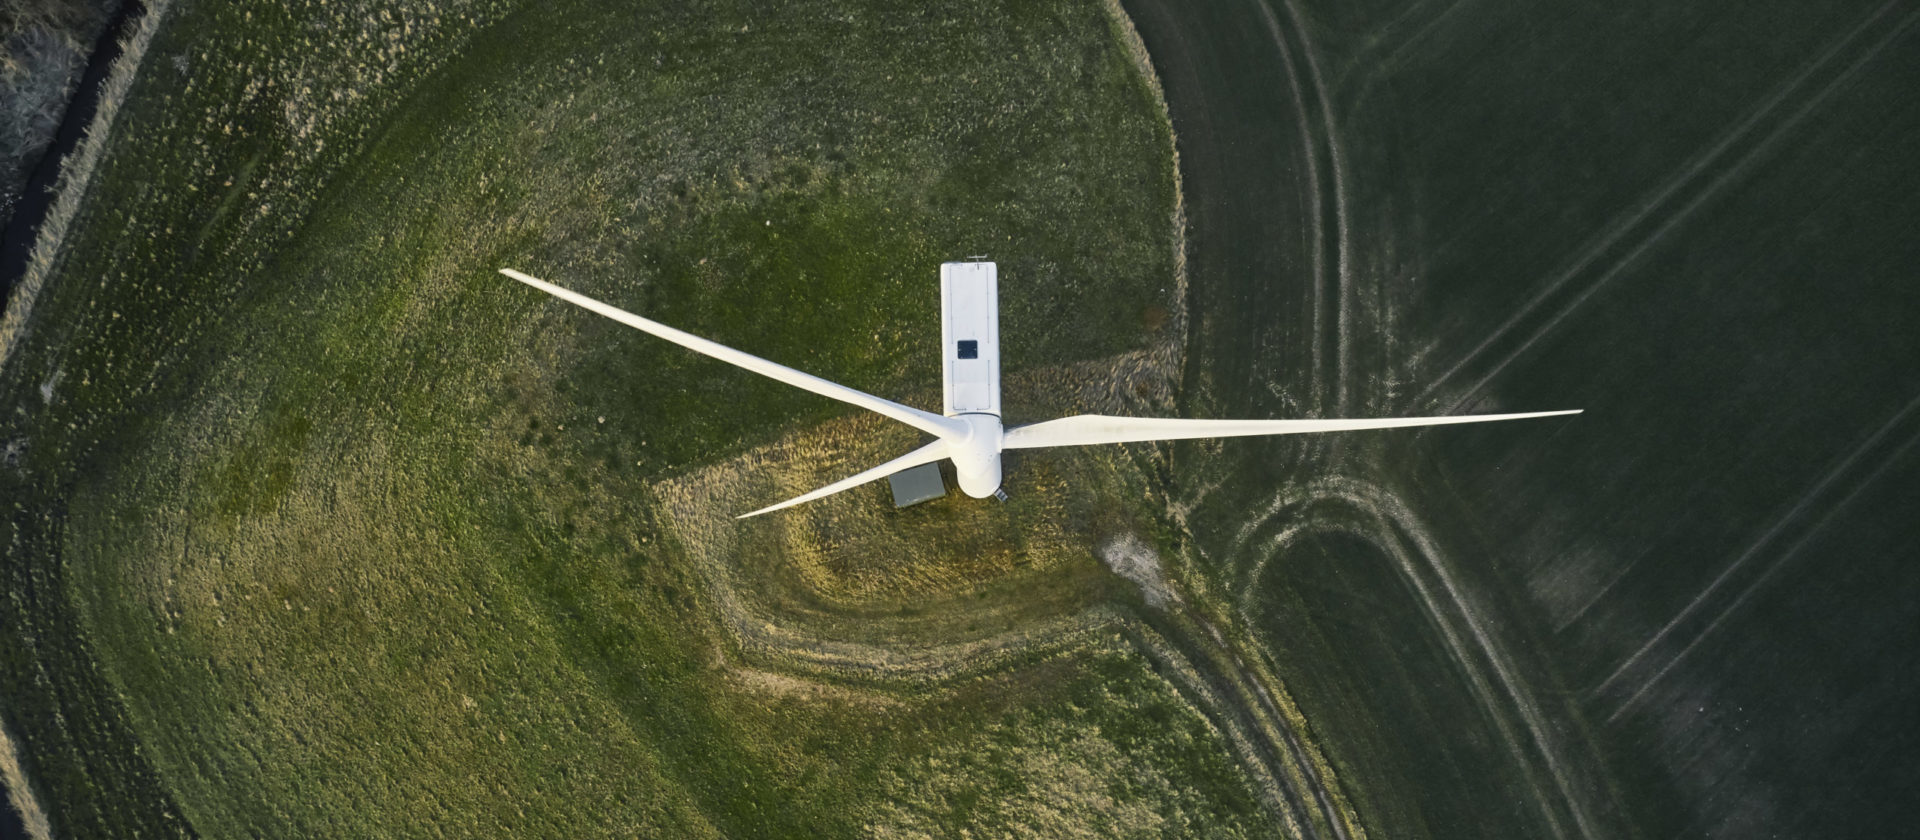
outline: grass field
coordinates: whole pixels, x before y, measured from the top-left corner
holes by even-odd
[[[1272,772],[1232,708],[1215,705],[1188,657],[1193,618],[1162,614],[1101,561],[1124,544],[1137,570],[1178,542],[1150,506],[1153,464],[1143,453],[1027,459],[1005,508],[949,500],[895,515],[872,490],[748,524],[710,522],[912,443],[909,435],[540,298],[492,273],[511,264],[696,332],[864,389],[927,403],[936,393],[936,263],[985,251],[1001,263],[1010,413],[1167,404],[1182,345],[1174,175],[1166,115],[1112,8],[1066,3],[651,9],[581,3],[536,9],[184,3],[169,11],[26,340],[6,368],[9,524],[8,709],[60,834],[348,835],[975,836],[1272,836]]]

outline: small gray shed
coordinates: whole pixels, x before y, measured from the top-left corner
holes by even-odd
[[[896,508],[903,508],[942,497],[947,493],[944,481],[937,462],[914,467],[893,474],[888,478]]]

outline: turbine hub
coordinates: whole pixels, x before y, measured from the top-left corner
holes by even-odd
[[[1002,476],[1000,458],[1003,429],[1000,417],[992,414],[961,414],[954,418],[967,422],[968,433],[965,439],[949,439],[949,456],[954,463],[959,484],[963,492],[974,498],[989,498],[1000,488]]]

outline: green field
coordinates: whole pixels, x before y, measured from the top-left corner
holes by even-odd
[[[1117,11],[1093,2],[633,10],[617,4],[422,11],[182,4],[168,11],[27,341],[7,364],[5,437],[24,453],[3,477],[9,528],[9,715],[60,835],[301,835],[982,836],[1273,836],[1279,801],[1231,703],[1213,702],[1191,660],[1203,613],[1155,608],[1099,559],[1115,545],[1152,559],[1178,542],[1150,504],[1152,465],[1141,452],[1027,458],[1004,508],[951,499],[896,515],[876,487],[742,525],[727,518],[911,446],[910,434],[553,303],[493,273],[513,265],[699,333],[887,396],[937,403],[937,263],[984,251],[1001,263],[1010,413],[1167,405],[1183,335],[1175,181],[1166,114]]]

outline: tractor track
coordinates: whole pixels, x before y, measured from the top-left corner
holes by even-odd
[[[1334,478],[1280,491],[1241,529],[1232,543],[1234,557],[1252,557],[1237,586],[1241,614],[1252,615],[1256,593],[1271,561],[1299,536],[1316,531],[1338,532],[1373,543],[1387,556],[1429,617],[1460,672],[1493,721],[1507,751],[1528,780],[1533,800],[1555,837],[1597,837],[1595,811],[1582,794],[1587,788],[1566,756],[1565,746],[1477,608],[1466,598],[1447,559],[1417,516],[1390,492],[1369,482],[1348,478]]]
[[[1312,391],[1320,412],[1345,413],[1348,405],[1348,341],[1350,318],[1347,293],[1351,258],[1343,156],[1327,90],[1312,45],[1308,42],[1303,16],[1294,2],[1279,0],[1285,15],[1284,24],[1269,2],[1255,2],[1261,22],[1283,64],[1305,156],[1307,192],[1312,241],[1311,283]]]
[[[1787,510],[1770,520],[1774,523],[1719,572],[1704,588],[1588,693],[1597,700],[1620,696],[1605,720],[1611,725],[1636,705],[1655,685],[1738,610],[1855,499],[1920,442],[1920,396],[1916,397],[1827,469]],[[1688,641],[1656,668],[1649,660],[1650,655],[1678,633]],[[1702,614],[1702,608],[1722,599],[1722,592],[1735,592],[1710,616]],[[1630,693],[1621,684],[1630,675],[1645,674]],[[1815,510],[1824,510],[1812,522],[1801,525]],[[1756,558],[1769,557],[1763,565],[1755,566]]]
[[[1293,3],[1252,0],[1201,11],[1158,0],[1134,0],[1125,4],[1151,55],[1173,120],[1187,205],[1197,227],[1188,266],[1201,277],[1189,308],[1195,336],[1187,352],[1230,381],[1294,378],[1273,370],[1274,360],[1306,355],[1304,394],[1282,390],[1283,411],[1327,416],[1347,411],[1351,398],[1349,338],[1353,316],[1349,291],[1352,260],[1345,159],[1327,86],[1301,9]],[[1204,678],[1190,690],[1212,701],[1198,704],[1239,746],[1250,769],[1280,785],[1272,803],[1295,835],[1352,838],[1366,834],[1277,677],[1253,654],[1237,654],[1217,631],[1159,629]],[[1207,348],[1210,329],[1253,340],[1258,361],[1221,364]],[[1304,229],[1297,251],[1265,250],[1266,243],[1294,243],[1289,227]],[[1278,298],[1300,300],[1305,312],[1278,309]],[[1246,80],[1273,80],[1250,99]],[[1263,121],[1253,132],[1234,122],[1236,116]],[[1281,329],[1280,348],[1260,346]],[[1212,296],[1222,293],[1236,305],[1224,309]],[[1298,219],[1288,219],[1288,207],[1299,207]]]
[[[1661,186],[1601,230],[1544,284],[1543,288],[1450,367],[1433,377],[1414,401],[1424,405],[1443,400],[1442,413],[1453,413],[1472,400],[1506,369],[1635,264],[1652,249],[1765,158],[1810,115],[1920,19],[1920,10],[1910,10],[1892,26],[1876,26],[1905,3],[1891,0],[1834,41],[1779,86],[1727,132],[1661,182]],[[1461,378],[1471,378],[1470,385],[1447,392],[1448,386]]]

